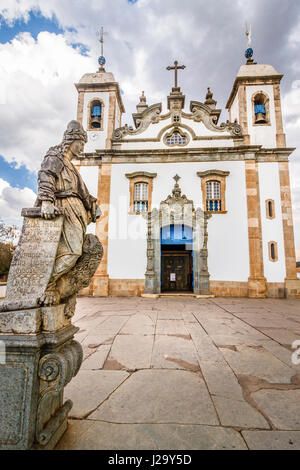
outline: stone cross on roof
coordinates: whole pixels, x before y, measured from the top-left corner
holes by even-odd
[[[167,70],[174,70],[175,72],[175,88],[179,87],[178,86],[177,84],[178,76],[178,69],[184,69],[186,65],[178,66],[178,61],[174,61],[174,66],[169,66],[168,65]]]
[[[176,184],[178,184],[178,181],[182,178],[177,174],[172,178],[175,180]]]

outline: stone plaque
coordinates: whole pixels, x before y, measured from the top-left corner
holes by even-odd
[[[10,269],[7,284],[6,297],[2,306],[1,310],[10,310],[22,308],[28,308],[37,306],[38,299],[44,294],[51,276],[58,246],[61,235],[63,220],[63,216],[60,216],[53,220],[46,220],[39,217],[25,217],[20,240],[15,252]]]

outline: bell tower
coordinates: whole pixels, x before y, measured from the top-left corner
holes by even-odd
[[[257,64],[253,59],[253,50],[251,46],[251,28],[248,28],[246,33],[248,37],[248,47],[245,54],[247,60],[246,64],[241,66],[234,83],[233,88],[226,106],[229,111],[229,117],[231,121],[237,120],[243,128],[245,145],[261,145],[266,148],[286,148],[286,139],[283,128],[280,88],[280,83],[283,76],[276,71],[273,66],[264,64]]]
[[[100,36],[101,54],[98,59],[99,69],[93,73],[85,73],[79,82],[75,84],[78,94],[77,120],[81,122],[88,135],[88,141],[85,147],[85,152],[93,152],[97,149],[111,149],[111,140],[113,132],[116,128],[121,127],[122,115],[125,111],[121,96],[119,84],[116,81],[113,74],[105,70],[106,59],[103,55],[103,28],[101,28]]]
[[[100,36],[101,54],[98,59],[99,69],[93,73],[85,73],[79,82],[75,84],[78,94],[77,120],[80,121],[87,133],[88,139],[84,149],[85,154],[93,153],[97,150],[107,150],[111,149],[111,140],[113,131],[121,126],[122,115],[125,111],[121,96],[119,84],[116,81],[113,74],[105,70],[106,59],[103,54],[103,28],[101,28]],[[97,174],[97,188],[91,188],[91,193],[97,191],[98,204],[101,206],[102,216],[96,222],[95,232],[103,246],[104,252],[102,260],[88,289],[88,295],[107,296],[109,291],[109,277],[107,268],[108,256],[108,225],[110,205],[111,165],[110,159],[103,158],[98,167],[88,165],[80,168],[80,173],[84,173],[87,186],[93,182]],[[80,167],[80,161],[76,165]]]

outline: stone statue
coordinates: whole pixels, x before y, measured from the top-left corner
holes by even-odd
[[[87,139],[87,134],[78,121],[71,121],[68,125],[61,144],[50,148],[43,161],[38,177],[38,194],[35,207],[21,210],[24,218],[21,236],[10,267],[5,300],[0,307],[0,340],[5,346],[5,361],[0,363],[0,449],[53,449],[67,427],[67,417],[73,403],[69,400],[64,402],[64,388],[79,371],[83,357],[82,346],[73,338],[79,328],[72,325],[71,318],[75,312],[76,295],[83,287],[87,287],[102,257],[103,251],[101,244],[96,236],[85,233],[88,223],[95,222],[101,213],[96,198],[90,195],[79,173],[70,160],[80,154]]]
[[[68,298],[68,302],[73,305],[77,291],[89,284],[90,280],[96,269],[102,256],[102,246],[96,237],[92,235],[85,235],[87,226],[90,222],[94,222],[102,214],[97,206],[97,199],[90,195],[79,173],[72,163],[72,158],[77,157],[82,151],[87,140],[87,135],[78,121],[71,121],[64,134],[62,143],[55,147],[50,148],[45,157],[38,175],[38,194],[36,205],[41,208],[41,216],[46,219],[52,219],[63,213],[64,217],[61,236],[50,281],[44,295],[38,300],[41,305],[56,305],[63,299]]]
[[[65,317],[70,318],[74,313],[77,293],[84,287],[88,286],[103,255],[103,248],[97,237],[91,234],[85,235],[87,225],[91,222],[95,222],[101,214],[96,198],[90,195],[78,171],[70,160],[82,152],[87,135],[79,121],[72,120],[68,125],[63,137],[62,143],[49,149],[42,163],[38,176],[38,194],[34,209],[23,209],[22,214],[25,218],[21,237],[12,262],[7,285],[7,294],[1,310],[19,310],[23,308],[31,308],[39,306],[54,306],[63,303],[65,307]]]

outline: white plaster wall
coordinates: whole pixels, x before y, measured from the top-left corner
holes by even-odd
[[[247,111],[248,125],[248,130],[250,137],[250,143],[253,145],[261,145],[266,148],[276,147],[276,123],[274,103],[273,86],[271,85],[257,85],[253,86],[247,86],[246,89]],[[264,91],[269,97],[270,117],[271,126],[264,125],[258,126],[253,126],[252,103],[252,98],[253,94],[260,91]]]
[[[239,102],[238,95],[237,93],[231,107],[231,121],[234,122],[236,118],[237,120],[240,124],[239,111]]]
[[[89,193],[93,196],[97,198],[98,188],[98,175],[99,167],[97,166],[81,166],[80,169],[80,173],[88,189]],[[95,223],[91,223],[87,228],[87,233],[90,233],[95,234],[96,225]]]
[[[87,129],[88,121],[88,106],[89,102],[96,98],[100,98],[104,104],[104,109],[102,109],[102,113],[104,110],[103,123],[103,130],[91,130],[87,131],[88,137],[88,141],[85,145],[84,152],[93,152],[97,149],[101,149],[105,148],[105,141],[107,137],[108,125],[109,92],[87,92],[84,96],[83,124],[84,129]],[[92,135],[97,136],[93,138]]]
[[[208,244],[209,256],[208,261],[211,280],[238,281],[247,281],[249,276],[249,255],[247,209],[245,182],[244,162],[188,162],[184,163],[174,163],[116,164],[112,166],[111,181],[111,203],[109,219],[108,272],[111,278],[126,278],[143,279],[146,269],[147,228],[146,219],[140,215],[129,215],[129,181],[124,174],[139,171],[145,171],[158,173],[153,183],[152,208],[159,207],[161,201],[171,194],[174,184],[173,176],[177,173],[181,178],[179,182],[183,193],[190,199],[194,201],[195,208],[202,206],[201,180],[197,175],[197,171],[204,171],[210,169],[217,169],[231,172],[227,178],[226,199],[227,214],[213,214],[208,223]]]
[[[264,269],[265,276],[268,282],[283,282],[286,275],[285,260],[283,231],[282,218],[279,174],[278,163],[267,162],[258,164],[261,208],[262,234]],[[277,242],[278,250],[278,261],[275,262],[269,261],[268,242],[273,241]],[[275,219],[267,219],[265,201],[273,198],[275,206]]]

